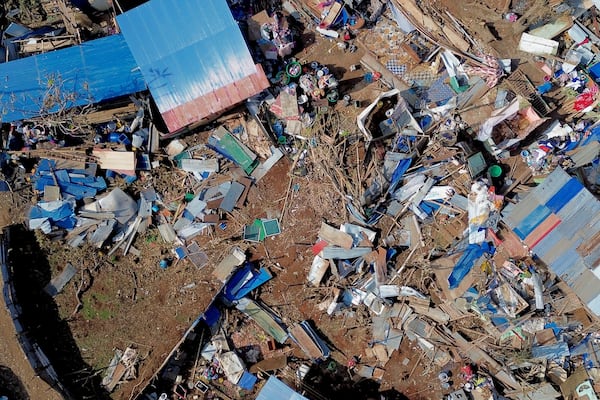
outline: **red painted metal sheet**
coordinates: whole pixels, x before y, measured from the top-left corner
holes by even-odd
[[[552,213],[542,222],[524,239],[524,243],[531,249],[532,249],[545,237],[557,226],[560,224],[561,220],[557,215]]]
[[[170,132],[175,132],[189,125],[200,122],[204,119],[210,119],[248,98],[257,94],[270,86],[270,84],[260,64],[256,64],[256,68],[257,72],[234,83],[227,85],[187,103],[162,113],[163,118]]]

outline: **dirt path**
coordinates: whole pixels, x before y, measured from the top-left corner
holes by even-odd
[[[12,399],[36,399],[61,400],[62,396],[55,392],[49,385],[36,375],[26,358],[17,340],[14,325],[5,303],[3,295],[1,297],[0,317],[0,395],[5,395]],[[4,393],[5,390],[10,390],[10,393]],[[6,382],[10,380],[15,380],[12,382]]]

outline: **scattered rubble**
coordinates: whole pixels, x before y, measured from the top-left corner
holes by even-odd
[[[155,354],[131,341],[112,351],[100,385],[115,398],[165,399],[174,398],[330,398],[348,395],[420,398],[471,399],[596,399],[600,381],[598,353],[600,302],[598,275],[600,128],[598,124],[598,6],[594,2],[550,3],[543,11],[524,2],[492,2],[484,6],[502,16],[477,22],[445,1],[336,1],[288,0],[273,9],[255,1],[211,0],[211,14],[234,32],[221,43],[232,43],[221,55],[211,53],[222,76],[183,79],[180,71],[149,79],[159,66],[188,62],[169,49],[164,59],[138,39],[149,27],[135,29],[138,18],[161,13],[155,0],[120,14],[111,22],[124,33],[106,38],[129,46],[148,89],[121,87],[130,97],[123,114],[95,108],[91,113],[82,97],[57,111],[57,104],[19,114],[14,107],[5,111],[0,192],[26,215],[28,229],[41,231],[40,239],[89,254],[93,264],[67,259],[43,285],[45,293],[59,303],[73,288],[77,304],[69,320],[74,326],[85,310],[82,296],[91,291],[98,271],[133,259],[131,303],[144,290],[142,272],[180,274],[178,287],[166,291],[192,314],[168,353]],[[13,23],[4,29],[3,43],[10,50],[3,71],[32,51],[22,40],[35,30]],[[189,57],[220,34],[211,30],[208,41],[191,34],[183,51]],[[82,41],[73,33],[68,43],[49,38],[36,43],[67,47]],[[238,50],[240,71],[221,62]],[[180,27],[172,22],[160,27],[163,34]],[[53,115],[63,117],[70,124],[52,122]],[[151,242],[158,252],[144,253]],[[133,71],[113,72],[122,78]]]

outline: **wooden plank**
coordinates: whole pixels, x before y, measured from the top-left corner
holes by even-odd
[[[45,39],[39,39],[39,42],[35,42],[29,41],[21,43],[21,53],[30,53],[45,52],[50,51],[69,46],[76,44],[76,41],[72,38],[67,38]]]
[[[329,6],[327,10],[327,14],[325,18],[323,19],[321,24],[323,28],[327,28],[332,24],[334,23],[341,11],[342,7],[341,3],[335,2]]]
[[[333,227],[329,225],[324,222],[322,222],[318,235],[320,238],[326,241],[331,245],[338,246],[347,249],[351,249],[353,244],[353,240],[352,236]]]
[[[106,149],[94,149],[92,153],[97,159],[98,163],[101,168],[116,171],[123,171],[123,173],[130,172],[130,175],[135,174],[135,153],[131,151],[114,151]]]

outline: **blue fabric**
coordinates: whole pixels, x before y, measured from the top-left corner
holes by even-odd
[[[448,279],[450,289],[454,289],[458,287],[463,279],[471,270],[474,264],[483,254],[492,252],[494,248],[486,242],[480,244],[469,244],[453,269]]]
[[[221,314],[218,308],[214,305],[210,305],[207,310],[203,313],[203,318],[208,326],[211,327],[215,325],[220,320],[221,316]]]

